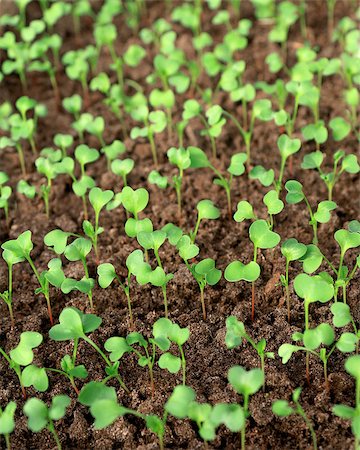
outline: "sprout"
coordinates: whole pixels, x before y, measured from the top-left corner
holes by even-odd
[[[325,182],[328,190],[328,200],[331,201],[334,187],[341,175],[345,172],[352,174],[357,174],[360,170],[356,155],[352,154],[346,155],[344,151],[340,150],[335,152],[333,156],[334,163],[332,172],[324,173],[321,168],[321,167],[325,154],[319,151],[310,153],[304,156],[301,166],[304,169],[314,169],[318,171],[321,179]],[[341,165],[339,168],[338,166],[341,161]]]
[[[72,146],[74,139],[72,135],[68,134],[65,134],[59,133],[54,136],[53,141],[55,145],[61,149],[62,153],[62,157],[65,158],[67,155],[67,150]]]
[[[263,337],[257,344],[247,333],[245,329],[244,323],[240,321],[234,316],[229,316],[226,320],[226,328],[227,330],[225,338],[225,343],[228,349],[232,349],[238,347],[242,344],[244,339],[256,350],[258,355],[260,359],[260,366],[265,378],[265,357],[267,358],[274,359],[274,352],[265,352],[266,346],[266,341]]]
[[[59,324],[55,325],[50,329],[49,334],[50,338],[55,341],[63,341],[74,340],[74,354],[72,362],[75,365],[78,343],[80,339],[82,339],[95,349],[104,360],[106,364],[105,370],[108,376],[107,379],[116,378],[124,390],[128,392],[128,390],[122,380],[118,372],[119,364],[112,364],[111,362],[99,347],[86,335],[98,329],[102,321],[99,317],[93,314],[85,314],[76,308],[68,307],[63,309],[59,317]]]
[[[58,450],[63,449],[54,425],[53,421],[62,419],[65,415],[67,407],[70,405],[71,401],[69,397],[65,395],[57,395],[52,398],[51,406],[49,407],[41,400],[37,398],[32,398],[27,401],[24,406],[24,412],[28,418],[28,428],[34,432],[40,432],[45,428],[49,430],[53,436],[57,446]]]
[[[243,403],[242,407],[244,418],[241,422],[242,422],[241,434],[241,449],[244,450],[245,448],[246,420],[246,418],[250,416],[249,405],[249,397],[257,392],[263,385],[265,380],[264,378],[264,374],[261,369],[253,369],[246,371],[243,367],[239,366],[234,366],[229,369],[228,378],[229,382],[235,391],[243,396]]]
[[[354,408],[347,406],[349,405],[338,404],[333,407],[333,413],[337,416],[343,419],[350,419],[351,423],[351,427],[353,434],[355,438],[355,448],[357,449],[360,444],[360,435],[358,423],[360,404],[360,355],[353,355],[348,358],[345,362],[345,369],[351,376],[355,378],[355,406]]]
[[[194,230],[190,234],[192,243],[194,243],[200,224],[201,220],[205,219],[209,219],[213,220],[218,218],[220,217],[220,213],[219,209],[215,206],[211,200],[200,200],[197,205],[197,209],[198,213],[197,220]]]
[[[154,184],[158,186],[159,188],[164,189],[168,186],[168,180],[166,176],[162,176],[158,171],[154,170],[153,170],[149,173],[148,177],[148,181],[150,184]]]
[[[292,394],[292,399],[295,404],[295,409],[290,405],[288,401],[284,400],[277,400],[273,402],[272,406],[272,410],[274,414],[280,417],[287,417],[293,414],[296,414],[302,417],[310,431],[313,443],[314,450],[317,450],[317,440],[315,432],[313,427],[311,423],[304,410],[299,402],[299,398],[302,390],[303,389],[299,387],[294,390]]]
[[[35,332],[27,331],[20,334],[20,343],[7,354],[0,346],[0,353],[5,359],[9,365],[9,366],[16,374],[19,380],[24,399],[26,395],[25,387],[33,386],[38,391],[43,392],[48,389],[48,378],[44,368],[40,368],[32,364],[34,356],[33,349],[38,347],[42,343],[43,339],[42,334]]]
[[[4,209],[5,218],[7,226],[9,227],[9,216],[8,201],[10,197],[12,192],[12,188],[9,186],[5,185],[5,184],[9,179],[8,175],[4,172],[0,171],[0,209]]]
[[[130,158],[123,159],[125,160],[116,159],[111,162],[111,170],[115,175],[120,176],[122,177],[124,186],[127,186],[127,175],[129,175],[133,169],[135,164],[134,160]]]
[[[176,192],[178,205],[178,215],[180,220],[182,210],[181,203],[181,193],[183,177],[183,173],[185,169],[189,168],[191,164],[190,154],[190,150],[188,147],[187,149],[181,148],[177,149],[173,147],[168,150],[167,155],[169,159],[170,163],[178,167],[179,171],[178,175],[173,176],[173,180],[174,186]]]
[[[4,435],[7,450],[11,450],[10,435],[14,430],[15,428],[15,423],[14,419],[15,411],[17,407],[16,403],[14,401],[10,401],[3,410],[0,407],[0,434]]]
[[[307,250],[307,245],[300,243],[294,238],[290,238],[283,242],[281,249],[282,255],[286,258],[286,263],[285,276],[281,275],[280,279],[282,284],[285,289],[286,299],[287,305],[288,321],[290,322],[291,318],[290,305],[289,280],[289,265],[291,261],[295,261],[300,259],[306,254]]]
[[[129,312],[130,323],[130,327],[134,328],[131,303],[130,292],[131,275],[137,275],[141,270],[141,266],[145,264],[144,259],[144,255],[141,250],[137,249],[130,253],[126,260],[126,264],[128,271],[126,279],[126,284],[122,282],[120,278],[117,274],[113,265],[109,263],[100,264],[97,269],[99,280],[99,285],[103,288],[107,288],[113,281],[115,279],[117,280],[121,288],[124,292],[127,299],[128,308]]]
[[[301,146],[301,141],[298,139],[290,139],[285,133],[278,138],[277,142],[281,157],[281,164],[280,168],[279,177],[275,184],[277,193],[280,193],[282,186],[282,181],[286,162],[289,157],[299,151]]]
[[[310,217],[310,221],[308,222],[312,225],[313,231],[313,242],[316,246],[318,242],[317,229],[318,231],[318,223],[326,223],[330,220],[331,216],[330,211],[336,209],[337,205],[334,201],[323,201],[318,204],[317,211],[313,213],[313,210],[306,196],[303,191],[303,187],[301,183],[295,180],[290,180],[286,182],[285,187],[288,192],[286,198],[287,203],[292,204],[301,203],[299,202],[304,201],[307,207]]]

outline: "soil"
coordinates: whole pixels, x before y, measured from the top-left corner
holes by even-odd
[[[187,362],[187,384],[197,390],[197,401],[213,403],[241,401],[227,382],[228,368],[238,364],[250,369],[260,364],[253,349],[244,343],[240,348],[228,351],[224,343],[226,317],[234,315],[244,322],[249,334],[255,339],[266,338],[269,350],[276,353],[281,343],[290,342],[292,333],[303,329],[303,302],[291,291],[292,319],[288,324],[283,289],[277,284],[285,266],[279,247],[259,253],[262,275],[256,283],[256,318],[251,322],[251,295],[249,283],[241,282],[233,284],[222,279],[214,288],[208,287],[205,292],[208,314],[206,322],[202,318],[198,287],[182,262],[169,245],[164,245],[159,252],[166,272],[174,272],[174,278],[168,285],[170,319],[190,330],[190,338],[184,349]],[[283,366],[280,359],[266,360],[266,388],[251,398],[246,437],[248,449],[311,449],[311,437],[303,421],[295,415],[281,420],[271,413],[271,404],[276,399],[290,399],[292,391],[299,386],[303,388],[301,402],[315,429],[320,449],[352,449],[353,441],[349,423],[334,416],[330,411],[335,403],[353,404],[354,383],[344,370],[344,356],[335,351],[329,362],[329,391],[325,391],[322,364],[311,357],[311,385],[305,382],[305,358],[299,353]],[[233,259],[250,261],[253,249],[248,239],[248,223],[238,224],[228,219],[224,191],[212,183],[213,177],[209,170],[186,170],[183,193],[183,229],[191,230],[196,219],[196,203],[203,198],[210,198],[223,210],[220,220],[202,222],[197,239],[202,258],[213,257],[222,270]],[[29,389],[27,394],[48,401],[56,394],[65,393],[73,399],[65,418],[55,423],[64,449],[129,449],[150,450],[159,447],[155,435],[147,431],[143,421],[128,415],[104,430],[95,431],[89,410],[77,402],[75,393],[60,375],[50,374],[50,389],[42,394]],[[81,201],[72,193],[70,179],[62,175],[55,180],[51,197],[51,218],[47,221],[41,200],[30,201],[14,194],[10,206],[10,228],[6,227],[4,216],[0,217],[0,242],[14,238],[29,228],[33,234],[34,249],[32,255],[37,267],[42,270],[54,255],[43,243],[44,234],[55,228],[81,233],[83,216]],[[44,342],[35,352],[35,364],[58,369],[61,358],[72,351],[72,343],[51,341],[47,335],[50,327],[44,298],[34,294],[37,282],[27,264],[18,264],[14,270],[14,310],[16,325],[11,329],[6,305],[0,304],[1,324],[0,345],[8,351],[17,344],[20,333],[28,329],[43,333]],[[147,374],[130,355],[122,360],[121,375],[132,393],[126,394],[114,381],[120,403],[145,413],[162,414],[164,403],[175,385],[181,382],[179,375],[166,375],[155,367],[156,394],[152,400]],[[147,183],[148,173],[154,168],[148,142],[125,140],[128,155],[135,159],[135,168],[129,177],[129,184],[135,188],[145,186],[150,192],[150,202],[143,215],[151,218],[156,229],[169,222],[177,223],[176,195],[172,189],[161,190]],[[333,237],[335,231],[357,217],[359,177],[346,174],[341,178],[334,191],[334,199],[338,205],[329,223],[319,228],[319,246],[326,256],[337,263],[340,251]],[[46,431],[34,434],[27,430],[26,419],[21,412],[24,401],[15,374],[1,357],[0,397],[2,406],[11,400],[17,401],[16,430],[12,437],[13,449],[54,449],[53,437]],[[102,326],[90,337],[100,346],[111,336],[124,336],[130,331],[125,296],[114,284],[105,290],[95,286],[94,297],[97,313],[103,319]],[[57,132],[72,133],[70,115],[57,107],[47,76],[37,73],[29,76],[29,95],[48,106],[48,116],[40,121],[36,140],[38,148],[51,146],[53,137]],[[119,273],[125,274],[125,259],[137,244],[124,233],[125,212],[119,209],[101,214],[101,224],[105,229],[99,240],[100,262],[112,262]],[[264,59],[276,46],[267,41],[268,25],[255,20],[249,36],[249,46],[238,55],[246,61],[245,81],[265,80],[272,83],[277,77],[269,73]],[[136,329],[148,336],[155,320],[164,314],[161,289],[133,284],[131,290]],[[280,132],[273,123],[256,122],[252,152],[254,163],[278,170],[280,161],[276,141]],[[307,25],[311,45],[319,47],[320,56],[335,57],[341,50],[334,44],[329,44],[325,31],[327,22],[325,1],[308,1]],[[275,230],[284,239],[295,236],[300,242],[311,243],[312,236],[307,211],[301,205],[287,206],[276,218]],[[166,448],[198,449],[204,447],[193,423],[169,418],[165,438]],[[293,174],[285,176],[301,181],[312,205],[326,198],[326,189],[316,173],[300,170],[300,164],[304,154],[314,150],[313,143],[305,143],[293,162]],[[319,115],[327,123],[334,116],[343,115],[342,80],[337,76],[324,79]],[[267,189],[243,176],[234,181],[233,208],[242,198],[251,201],[258,216],[265,216],[262,198]],[[82,19],[80,38],[74,36],[71,20],[65,18],[54,28],[64,39],[63,52],[92,43],[92,20]],[[227,123],[217,143],[219,156],[215,165],[225,171],[232,154],[244,150],[243,142],[231,123]],[[105,142],[123,138],[120,125],[103,103],[100,95],[91,92],[88,112],[106,118]],[[76,293],[64,294],[54,289],[51,294],[54,318],[68,305],[88,312],[88,302],[84,294]],[[86,365],[90,380],[100,380],[105,376],[102,361],[86,343],[80,343],[77,361]],[[121,181],[107,170],[105,157],[88,167],[100,187],[121,191]],[[220,427],[215,440],[207,446],[211,449],[234,449],[240,446],[239,436]],[[175,171],[166,161],[165,151],[178,143],[164,133],[156,136],[162,174],[172,175]],[[11,184],[14,189],[21,176],[16,155],[9,150],[2,155],[0,169],[11,175]],[[2,85],[0,101],[15,101],[23,92],[16,76],[7,76]],[[146,60],[141,66],[126,73],[149,91],[145,78],[150,71],[155,50],[150,47]],[[118,54],[139,38],[125,26],[123,18],[118,17]],[[359,294],[359,274],[348,288],[348,302],[356,322],[360,323]],[[149,2],[140,27],[148,26],[157,18],[167,16],[162,2]],[[195,124],[185,137],[185,145],[197,145],[210,154],[210,146]],[[329,307],[316,304],[310,308],[311,325],[332,321]],[[62,69],[57,74],[62,98],[81,91],[78,84],[67,79]],[[212,12],[204,7],[203,26],[219,42],[226,31],[224,27],[211,25]],[[42,180],[34,169],[32,151],[27,147],[26,156],[29,182],[39,185]],[[176,25],[179,46],[192,56],[188,45],[191,33]],[[302,38],[297,25],[291,28],[289,39],[290,59]],[[353,14],[351,2],[342,0],[336,3],[336,21],[343,16]],[[328,155],[326,162],[331,167],[331,156],[340,146],[330,138],[320,149]],[[81,267],[64,260],[66,275],[82,277]],[[346,151],[355,153],[359,147],[352,133],[341,145]],[[296,130],[312,120],[308,109],[300,108]],[[254,13],[250,2],[243,1],[240,15],[254,20]],[[223,95],[217,101],[241,115],[241,106],[236,107]],[[6,289],[8,275],[1,262],[0,290]],[[28,17],[39,18],[39,6],[33,2],[28,9]],[[111,57],[103,51],[99,67],[107,70]],[[301,270],[301,265],[293,263],[289,272],[292,280]],[[95,255],[89,256],[90,275],[96,275]],[[99,148],[97,140],[87,135],[86,144]],[[202,88],[209,86],[209,79],[203,74],[199,83]],[[347,262],[352,268],[355,254],[348,251]],[[125,125],[129,131],[134,124],[128,117]],[[174,113],[175,120],[182,114],[180,109]],[[190,96],[180,96],[179,104]]]

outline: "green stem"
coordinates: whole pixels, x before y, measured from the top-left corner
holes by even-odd
[[[195,241],[196,236],[198,231],[201,220],[201,216],[200,218],[199,215],[198,216],[195,228],[192,234],[191,239],[192,243],[196,242]]]
[[[57,447],[58,450],[62,450],[62,448],[60,440],[58,435],[53,424],[52,420],[50,418],[49,422],[48,429],[52,434],[56,443]]]
[[[202,308],[203,315],[203,319],[206,320],[206,309],[204,297],[204,287],[201,287],[200,285],[200,296]]]
[[[7,450],[11,450],[11,447],[10,438],[9,434],[5,434],[4,436],[6,444],[6,448]]]
[[[21,146],[18,142],[16,145],[16,147],[18,154],[20,164],[22,173],[25,176],[27,172],[26,173],[26,168],[24,158],[24,154]]]
[[[181,345],[179,345],[179,348],[181,356],[182,372],[182,382],[184,386],[186,383],[186,362],[185,355],[183,349]]]
[[[162,286],[162,290],[164,301],[165,317],[166,318],[168,318],[168,305],[167,300],[166,285],[164,286]]]

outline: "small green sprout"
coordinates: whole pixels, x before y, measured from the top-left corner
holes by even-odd
[[[49,285],[48,281],[43,274],[40,274],[35,266],[33,261],[31,257],[31,252],[33,248],[33,244],[31,238],[31,231],[27,230],[19,235],[16,239],[10,240],[2,244],[1,248],[9,252],[8,254],[12,260],[12,261],[16,260],[16,262],[21,262],[26,260],[28,262],[36,277],[40,286],[36,293],[42,293],[46,299],[50,323],[53,324],[53,320],[50,299],[49,289]],[[10,267],[9,269],[9,277],[10,275]],[[11,265],[15,263],[13,261]],[[11,283],[10,279],[9,281],[10,285]]]
[[[274,414],[280,417],[287,417],[293,414],[299,415],[305,422],[310,432],[313,444],[314,450],[317,450],[317,441],[316,434],[314,430],[313,426],[300,403],[299,400],[302,388],[298,387],[300,388],[296,388],[292,394],[292,399],[295,405],[295,408],[291,406],[287,400],[277,400],[273,402],[272,406],[272,410]]]
[[[15,422],[14,417],[17,406],[14,401],[10,401],[3,410],[0,407],[0,434],[4,436],[5,439],[6,449],[11,450],[10,435],[15,429]]]
[[[95,223],[93,226],[87,219],[83,223],[83,228],[85,233],[90,239],[94,248],[95,254],[98,261],[99,256],[98,247],[98,236],[103,232],[103,228],[99,226],[99,218],[101,210],[111,201],[114,195],[113,191],[109,190],[102,191],[99,187],[95,187],[90,190],[89,195],[89,201],[92,206],[94,210],[95,216]]]
[[[115,175],[123,177],[122,178],[124,187],[125,186],[127,186],[127,177],[131,172],[133,169],[135,164],[134,160],[130,158],[125,158],[127,159],[119,160],[121,159],[116,159],[111,162],[111,170]]]
[[[107,379],[116,378],[124,390],[128,392],[118,372],[119,364],[113,364],[95,342],[86,335],[98,329],[102,322],[101,318],[93,314],[85,314],[76,308],[68,307],[63,309],[59,317],[59,324],[55,325],[50,329],[49,334],[50,338],[55,341],[63,341],[74,340],[74,351],[73,364],[75,364],[77,349],[80,338],[93,347],[98,354],[102,357],[106,364],[105,370],[108,376]]]
[[[101,149],[101,153],[105,154],[105,155],[107,162],[108,169],[112,168],[111,167],[112,162],[121,155],[126,152],[126,148],[124,143],[122,141],[118,140],[114,140],[111,144],[107,145]]]
[[[305,244],[300,243],[294,238],[290,238],[283,242],[281,246],[281,254],[285,257],[286,261],[285,276],[283,275],[280,276],[282,286],[285,288],[286,300],[287,305],[288,321],[290,322],[291,318],[290,303],[289,280],[289,266],[290,262],[298,260],[302,258],[307,252],[307,248]]]
[[[334,153],[333,158],[334,163],[332,172],[324,173],[321,168],[325,155],[325,154],[319,151],[310,153],[304,156],[301,166],[304,169],[314,169],[318,171],[322,180],[323,180],[326,185],[328,192],[328,200],[332,201],[333,190],[341,175],[345,172],[352,174],[356,174],[360,171],[360,167],[358,163],[356,155],[352,154],[346,155],[342,149]],[[340,163],[340,161],[342,166],[338,167]]]
[[[5,184],[9,179],[8,175],[4,172],[0,171],[0,209],[4,210],[6,224],[9,228],[9,199],[12,193],[12,188],[9,186],[5,185]]]
[[[298,139],[292,139],[288,137],[285,133],[278,138],[277,143],[280,152],[281,158],[281,162],[279,176],[278,180],[275,183],[277,193],[281,193],[280,192],[282,188],[282,183],[284,171],[287,159],[291,156],[299,151],[301,146],[301,141]]]
[[[42,334],[35,332],[27,331],[20,334],[20,343],[7,354],[0,346],[0,353],[5,359],[9,365],[9,366],[16,374],[19,380],[22,392],[24,398],[26,398],[26,394],[25,387],[33,386],[38,391],[43,392],[48,389],[48,377],[44,368],[40,368],[32,364],[34,356],[33,349],[38,347],[42,343],[43,339]]]
[[[243,403],[242,407],[245,419],[243,421],[243,425],[241,429],[241,450],[245,450],[246,419],[250,416],[249,405],[249,400],[250,396],[256,393],[263,385],[265,380],[264,375],[261,369],[253,369],[246,371],[243,367],[239,366],[234,366],[229,369],[228,378],[229,382],[235,391],[243,396]]]
[[[355,379],[355,406],[354,408],[347,405],[338,404],[333,407],[333,413],[337,416],[343,419],[347,419],[351,421],[351,427],[355,440],[355,449],[360,448],[360,432],[359,428],[360,408],[360,355],[353,355],[348,358],[345,362],[345,368],[348,373]]]
[[[120,278],[117,274],[113,265],[109,263],[100,264],[97,269],[99,280],[99,285],[103,288],[107,288],[113,281],[115,279],[117,280],[127,299],[128,308],[130,321],[130,326],[132,330],[134,327],[131,302],[130,293],[131,275],[136,275],[139,271],[142,265],[146,264],[144,261],[144,255],[142,251],[136,248],[126,259],[126,264],[128,271],[125,284]]]
[[[153,170],[149,173],[148,177],[148,181],[150,184],[154,184],[160,188],[161,189],[165,189],[168,185],[168,179],[166,176],[162,176],[158,171],[154,170]]]
[[[51,406],[49,407],[41,400],[37,398],[32,398],[27,401],[24,406],[24,412],[28,418],[28,428],[34,432],[41,432],[44,428],[48,429],[53,436],[58,450],[62,449],[60,440],[54,426],[54,421],[62,419],[65,415],[67,407],[71,404],[71,399],[65,395],[57,395],[52,398]]]
[[[178,209],[178,215],[180,220],[182,212],[182,203],[181,194],[184,170],[188,169],[191,164],[190,153],[190,149],[172,147],[168,150],[167,155],[170,163],[178,167],[179,171],[178,175],[173,176],[173,182],[177,197]]]
[[[274,352],[265,352],[267,342],[264,338],[256,343],[247,333],[245,329],[244,323],[240,321],[234,316],[229,316],[226,320],[226,328],[227,330],[225,338],[225,343],[228,349],[232,349],[240,346],[245,339],[256,351],[260,359],[260,367],[265,376],[265,358],[275,359]]]
[[[72,146],[74,139],[72,135],[68,134],[57,133],[54,137],[53,141],[55,145],[61,149],[62,153],[62,157],[65,158],[67,155],[68,157],[67,153],[68,149]]]
[[[186,383],[186,361],[183,346],[189,338],[190,334],[189,328],[183,328],[166,318],[160,318],[154,323],[153,328],[154,343],[161,351],[165,352],[159,357],[158,364],[160,368],[168,370],[172,374],[178,373],[182,368],[182,382],[184,386]],[[172,343],[177,345],[180,353],[180,357],[176,356],[169,352],[170,347]]]
[[[310,216],[310,220],[309,222],[313,229],[313,244],[317,245],[318,241],[318,223],[328,223],[331,217],[330,211],[336,209],[337,205],[335,202],[327,200],[328,201],[323,201],[318,204],[316,212],[314,212],[304,192],[303,191],[303,187],[301,183],[295,180],[290,180],[286,182],[285,187],[288,192],[286,198],[287,203],[292,204],[296,204],[304,201],[308,210]]]
[[[194,243],[197,235],[201,220],[205,219],[209,219],[214,220],[220,217],[220,213],[219,209],[215,206],[211,200],[204,199],[206,200],[200,200],[197,205],[197,212],[198,210],[197,221],[194,230],[190,234],[192,243]]]
[[[125,186],[121,193],[121,202],[125,209],[127,211],[133,215],[135,220],[138,221],[138,214],[145,209],[148,203],[149,199],[149,194],[145,188],[141,188],[134,190],[129,186]]]

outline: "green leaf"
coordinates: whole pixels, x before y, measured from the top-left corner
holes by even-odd
[[[336,344],[336,348],[340,351],[344,353],[351,353],[355,351],[359,339],[354,333],[344,332],[340,337]]]
[[[32,349],[38,347],[42,343],[43,339],[42,335],[37,332],[27,331],[20,334],[20,342],[15,348],[10,351],[10,358],[16,363],[22,366],[26,366],[30,364],[33,360],[34,356]]]
[[[322,223],[326,223],[330,220],[331,216],[330,211],[336,209],[337,205],[335,202],[331,201],[321,201],[318,205],[317,211],[314,213],[314,217],[317,222]]]
[[[243,200],[244,201],[240,201],[237,205],[237,209],[233,217],[236,222],[241,222],[245,220],[246,219],[250,220],[256,218],[255,214],[254,214],[252,205],[247,201]]]
[[[15,239],[7,241],[1,245],[1,248],[5,250],[10,250],[17,258],[21,258],[30,259],[30,253],[33,248],[33,244],[31,238],[32,235],[30,229],[22,233]]]
[[[143,210],[147,206],[149,199],[149,195],[146,189],[141,188],[134,190],[131,187],[127,186],[123,188],[121,195],[122,203],[125,209],[135,215]]]
[[[289,138],[290,137],[285,134],[283,134],[278,138],[277,143],[278,147],[282,158],[286,159],[300,150],[301,145],[301,141],[297,138],[293,139]]]
[[[100,399],[92,404],[90,407],[90,412],[95,419],[94,426],[95,430],[99,430],[107,427],[117,420],[117,419],[125,414],[128,410],[118,404],[116,400],[106,399]]]
[[[293,261],[297,260],[301,258],[306,254],[307,250],[307,248],[305,244],[300,243],[294,238],[290,238],[283,242],[282,246],[281,247],[281,252],[288,262],[289,261]]]
[[[210,163],[207,156],[204,151],[197,147],[190,146],[188,148],[190,155],[191,164],[190,167],[193,168],[203,168],[210,167]]]
[[[68,307],[63,309],[59,317],[60,323],[52,327],[49,332],[50,338],[56,341],[71,340],[77,338],[82,338],[86,334],[95,330],[101,325],[102,319],[92,314],[85,314],[73,307]]]
[[[101,210],[106,204],[110,202],[114,195],[114,191],[108,190],[102,191],[99,187],[94,187],[90,190],[89,195],[89,199],[90,203],[94,209],[95,213],[95,214],[99,214]]]
[[[294,289],[297,295],[305,300],[310,303],[318,301],[324,303],[328,301],[333,297],[334,293],[334,287],[326,281],[319,275],[311,276],[304,274],[298,274],[294,281]]]
[[[276,415],[282,417],[286,417],[294,413],[293,409],[286,400],[276,400],[272,405],[272,412]]]
[[[112,282],[116,277],[116,273],[115,269],[113,265],[109,263],[103,263],[98,266],[97,269],[98,276],[98,280],[100,287],[105,288],[107,288]]]
[[[48,389],[49,383],[47,374],[45,368],[40,368],[34,365],[26,366],[22,372],[22,378],[24,386],[27,387],[33,386],[37,390],[40,392],[44,392]]]
[[[161,369],[165,369],[169,371],[169,372],[173,374],[178,373],[181,367],[181,360],[179,357],[175,356],[168,352],[161,355],[158,361],[158,364]]]
[[[308,154],[304,156],[301,166],[301,168],[306,169],[318,169],[321,167],[325,154],[319,151],[317,151]]]
[[[28,418],[28,427],[31,431],[35,432],[39,432],[47,426],[48,422],[48,408],[44,402],[36,398],[32,398],[27,400],[25,404],[23,409],[25,414]]]
[[[211,200],[200,200],[197,205],[198,214],[198,218],[202,220],[203,219],[216,219],[220,217],[220,212],[219,210],[214,204]]]
[[[165,404],[165,410],[170,414],[179,419],[182,419],[187,417],[188,412],[190,404],[195,400],[195,391],[191,388],[187,386],[180,385],[175,387],[171,395]]]
[[[218,403],[214,407],[211,413],[210,418],[211,422],[217,427],[223,423],[231,432],[239,432],[243,427],[245,423],[245,416],[243,408],[239,404]]]
[[[227,170],[231,174],[235,176],[241,176],[245,171],[245,167],[244,163],[246,162],[247,158],[247,154],[245,153],[237,153],[237,154],[232,155],[230,164]]]
[[[299,182],[295,180],[290,180],[286,182],[285,187],[288,192],[287,196],[286,194],[286,199],[287,203],[291,204],[295,204],[300,202],[305,198],[304,194],[302,190],[302,184]]]
[[[334,331],[330,325],[326,323],[323,323],[313,329],[309,329],[304,331],[303,338],[304,346],[309,349],[314,350],[318,348],[322,344],[327,346],[331,345],[334,341],[335,335]]]
[[[282,363],[285,364],[289,361],[293,353],[299,350],[299,347],[295,345],[289,344],[286,343],[281,345],[278,350],[278,354],[282,359]]]
[[[340,328],[341,328],[347,325],[351,322],[352,318],[349,305],[346,304],[341,302],[335,302],[330,308],[333,315],[333,323],[335,327]]]
[[[266,205],[268,210],[268,214],[274,215],[278,214],[282,211],[284,207],[284,203],[279,198],[278,194],[275,190],[271,190],[266,194],[265,195],[263,199],[264,204]]]
[[[240,366],[234,366],[229,369],[228,374],[228,379],[230,383],[236,392],[243,395],[247,396],[251,395],[255,393],[263,386],[264,382],[264,376],[263,372],[259,369],[252,369],[248,371]]]
[[[91,381],[84,386],[81,390],[78,399],[81,404],[86,406],[90,406],[96,402],[103,399],[117,401],[117,396],[115,388],[107,386],[103,383],[98,381]]]
[[[15,425],[14,416],[17,405],[14,401],[10,401],[6,406],[4,410],[0,412],[0,434],[5,435],[11,434],[14,430],[15,429]]]
[[[305,255],[300,258],[300,260],[303,264],[303,268],[306,273],[312,273],[316,271],[320,266],[322,262],[323,258],[323,256],[321,252],[317,246],[313,244],[309,244],[308,246],[307,244],[307,249]]]
[[[348,249],[352,248],[356,248],[360,246],[360,234],[358,233],[353,233],[349,231],[342,229],[341,230],[337,230],[334,235],[334,237],[341,249],[341,253],[344,255]]]
[[[338,142],[342,140],[350,133],[351,129],[351,125],[346,120],[341,117],[336,117],[332,119],[331,119],[329,123],[329,127],[330,127],[332,131],[333,139]]]
[[[226,330],[225,343],[228,349],[232,349],[241,345],[243,340],[246,335],[246,331],[243,322],[239,321],[235,316],[229,316],[226,320]]]
[[[351,419],[354,417],[355,413],[355,409],[346,405],[334,405],[332,409],[333,413],[337,416],[344,419]]]
[[[67,241],[71,233],[68,233],[61,230],[56,229],[51,231],[45,235],[44,240],[45,245],[52,248],[56,254],[61,255],[59,254],[63,254],[67,245]]]
[[[280,241],[280,236],[276,233],[270,230],[268,225],[266,221],[261,219],[262,220],[257,220],[250,225],[249,231],[250,239],[257,248],[266,249],[275,247]]]
[[[93,148],[91,148],[84,144],[81,144],[76,147],[75,152],[75,157],[78,162],[83,166],[90,163],[94,162],[98,159],[99,159],[100,155],[99,151]]]
[[[132,348],[128,344],[126,339],[122,337],[117,337],[115,336],[110,338],[105,342],[104,347],[109,353],[110,351],[110,360],[113,362],[120,360],[125,353],[133,351],[132,350]]]
[[[224,274],[224,278],[228,281],[232,282],[236,282],[242,280],[248,281],[249,282],[253,282],[257,280],[260,275],[260,266],[256,262],[252,261],[247,264],[243,264],[242,262],[238,261],[232,261],[226,268]]]
[[[359,384],[360,378],[360,355],[353,355],[348,358],[345,362],[345,368],[348,373],[356,379]]]
[[[274,170],[272,169],[267,170],[262,166],[258,165],[251,169],[249,176],[250,179],[258,179],[263,186],[267,187],[271,185],[273,183],[274,179]]]

